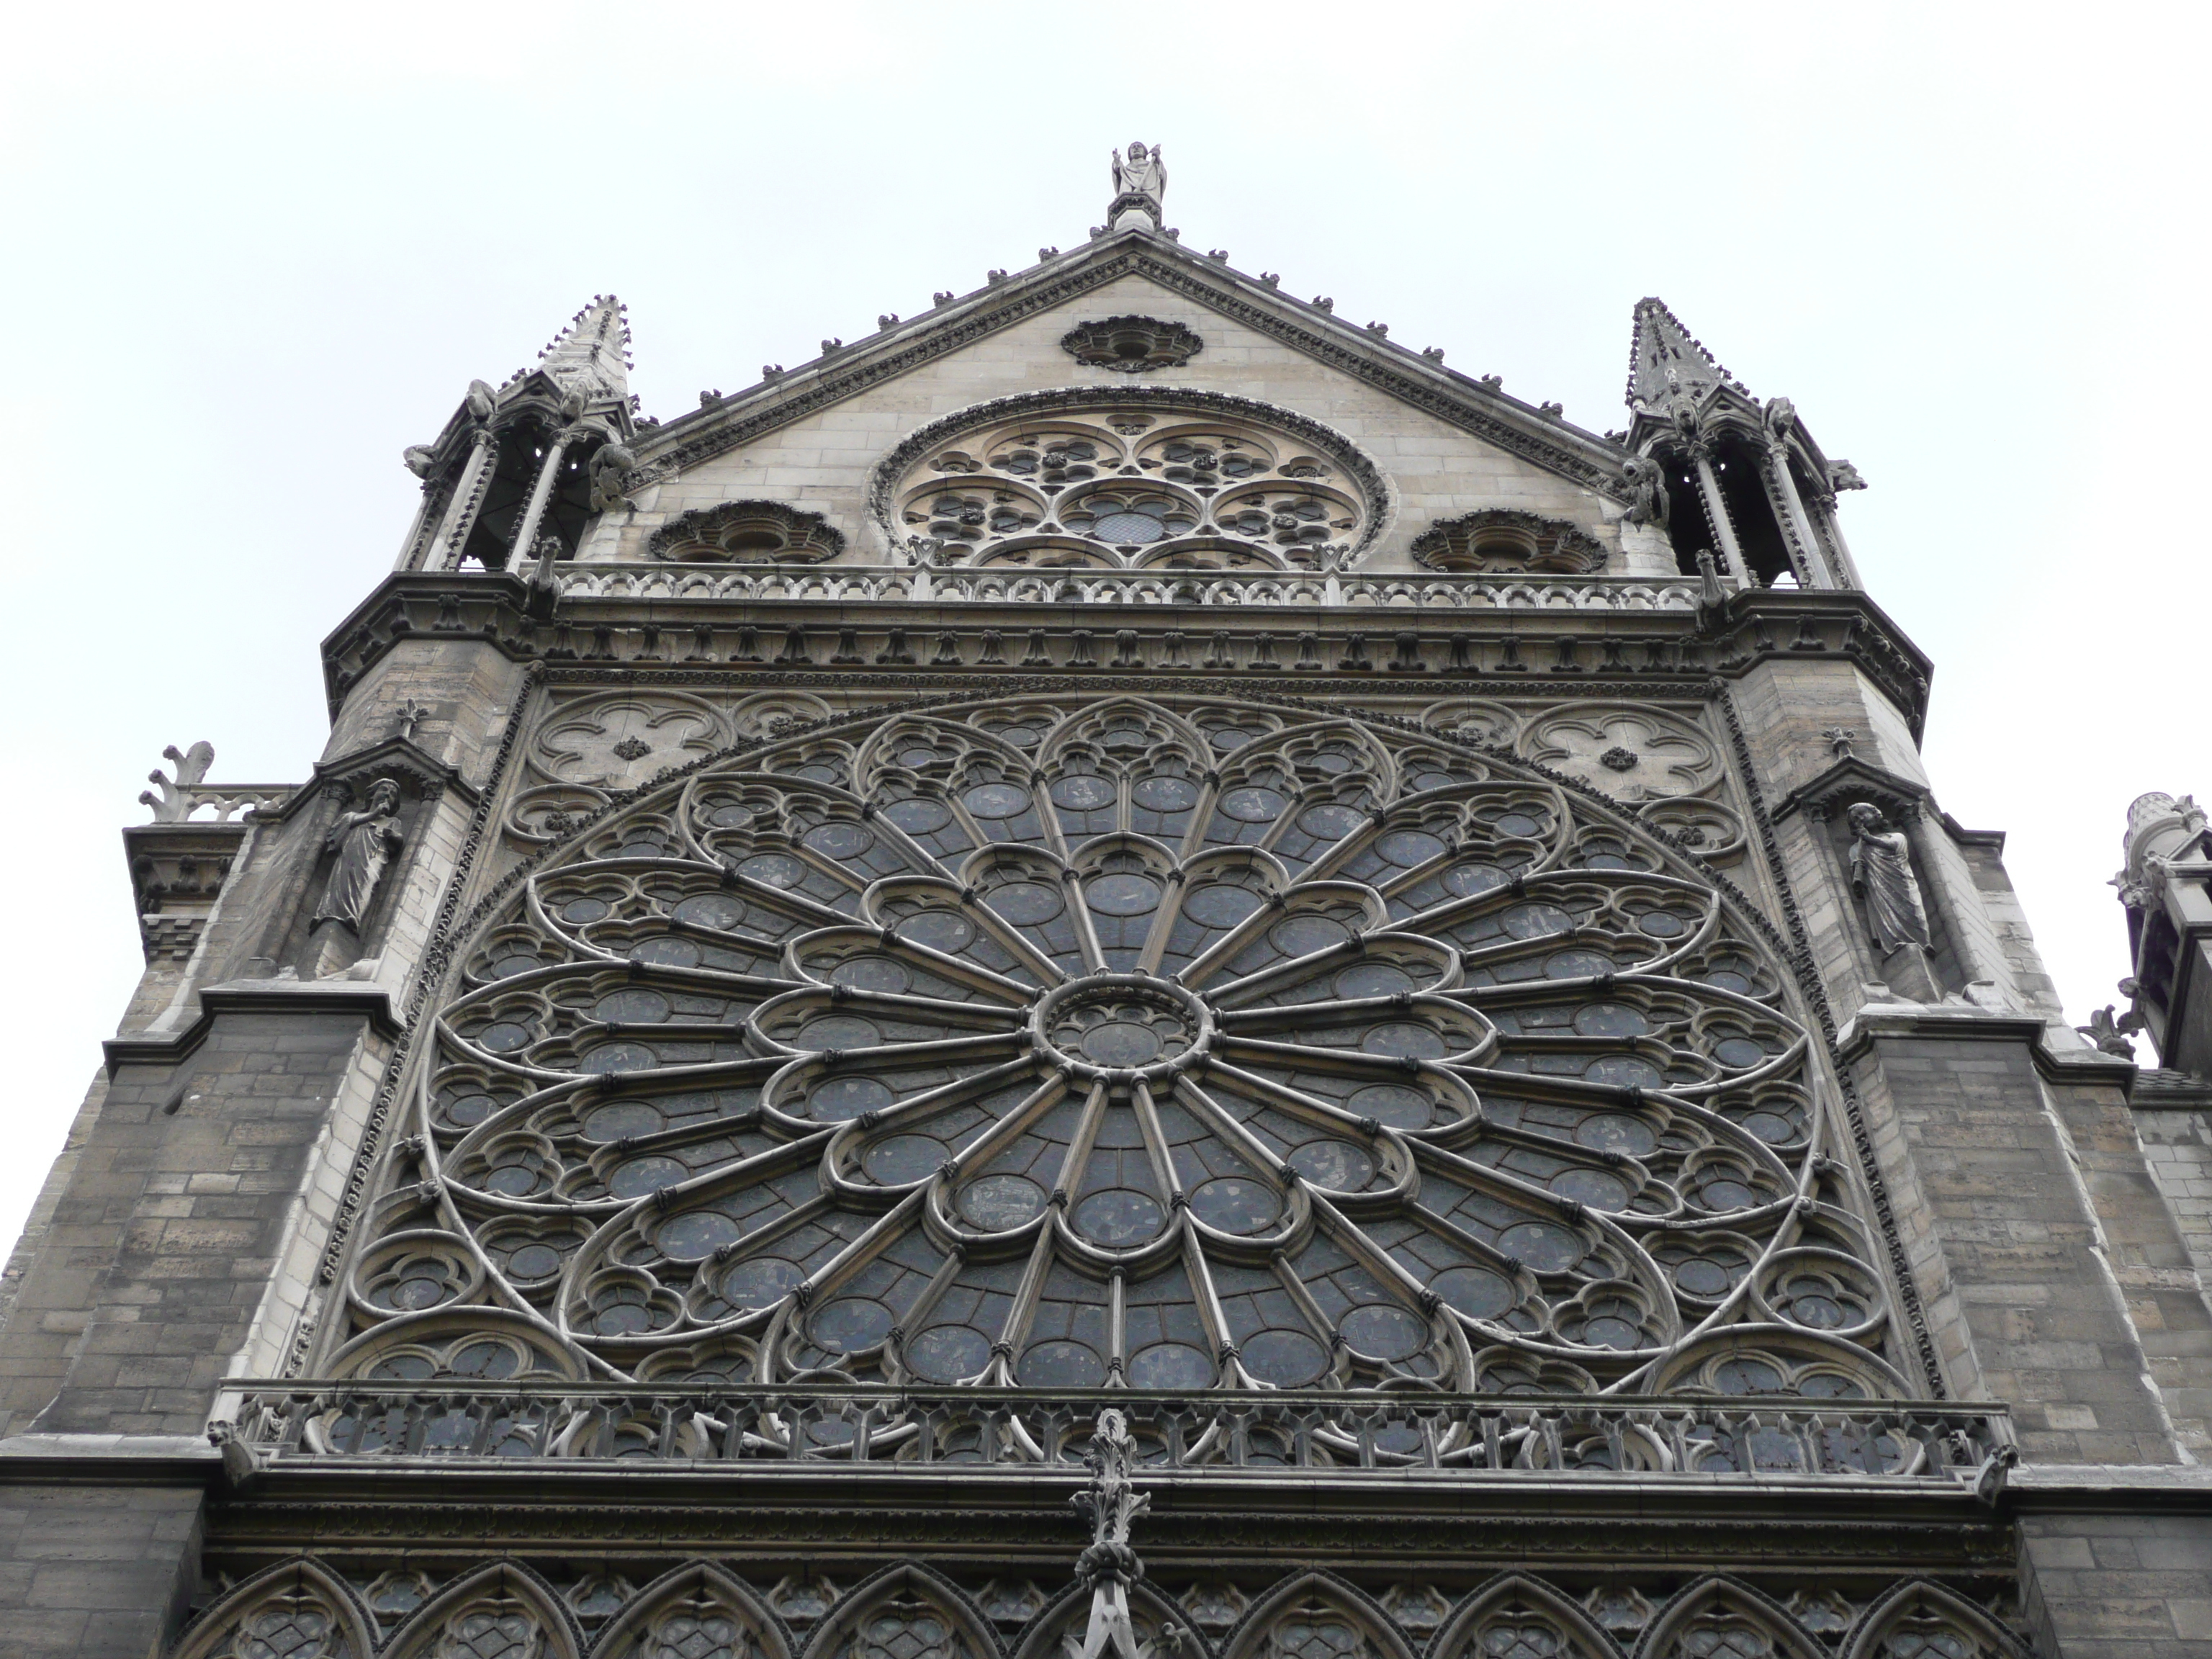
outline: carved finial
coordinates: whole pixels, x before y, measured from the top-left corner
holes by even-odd
[[[430,712],[429,706],[410,698],[403,705],[393,735],[404,741],[413,741],[417,726]]]
[[[2142,1029],[2141,1017],[2135,1013],[2116,1017],[2115,1006],[2109,1005],[2091,1013],[2089,1024],[2073,1029],[2088,1038],[2100,1052],[2132,1060],[2136,1058],[2134,1047],[2127,1033]]]
[[[1838,726],[1824,729],[1820,735],[1830,744],[1832,754],[1838,759],[1853,759],[1853,744],[1856,740],[1856,733],[1850,729]]]
[[[1101,1659],[1110,1647],[1115,1659],[1143,1659],[1127,1609],[1127,1586],[1143,1577],[1144,1567],[1128,1541],[1132,1522],[1149,1510],[1150,1496],[1136,1492],[1130,1474],[1135,1446],[1121,1412],[1109,1408],[1100,1413],[1085,1462],[1091,1476],[1086,1488],[1070,1500],[1091,1524],[1093,1539],[1077,1560],[1076,1577],[1094,1593],[1089,1623],[1079,1648],[1070,1638],[1064,1644],[1067,1659]]]
[[[150,791],[142,792],[137,801],[154,809],[155,822],[181,822],[187,817],[196,804],[191,792],[203,781],[216,756],[210,744],[203,739],[182,753],[173,745],[166,746],[162,754],[177,769],[173,780],[158,767],[149,774],[149,780],[161,789],[159,797]]]

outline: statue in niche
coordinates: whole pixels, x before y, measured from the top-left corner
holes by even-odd
[[[1149,149],[1141,142],[1132,142],[1125,154],[1112,153],[1111,164],[1117,208],[1126,198],[1142,198],[1157,217],[1162,211],[1166,178],[1162,151],[1157,145]]]
[[[392,854],[404,844],[404,836],[398,821],[401,789],[395,780],[384,776],[370,784],[365,809],[342,813],[325,842],[325,849],[337,856],[312,919],[311,929],[335,921],[356,935],[360,934],[380,882]]]
[[[1917,880],[1912,870],[1907,836],[1888,826],[1879,807],[1862,801],[1850,806],[1845,817],[1853,836],[1850,854],[1850,884],[1864,902],[1868,932],[1881,958],[1906,982],[1896,988],[1919,1000],[1934,1000],[1937,994],[1927,963],[1934,947]]]

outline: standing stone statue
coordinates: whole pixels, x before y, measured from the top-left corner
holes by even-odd
[[[1850,858],[1851,884],[1865,902],[1868,930],[1878,952],[1884,959],[1902,950],[1910,950],[1916,958],[1923,958],[1932,951],[1930,933],[1905,835],[1887,826],[1879,808],[1863,801],[1850,807],[1846,819],[1854,835]]]
[[[378,779],[370,786],[366,809],[342,814],[326,840],[325,849],[337,855],[311,921],[311,928],[335,920],[358,936],[390,858],[404,842],[398,820],[400,796],[399,784],[389,777]]]
[[[1109,222],[1118,222],[1122,212],[1132,209],[1149,213],[1156,227],[1163,222],[1166,176],[1162,152],[1157,145],[1149,149],[1141,142],[1132,142],[1126,153],[1112,153],[1111,164],[1115,198],[1109,212]]]

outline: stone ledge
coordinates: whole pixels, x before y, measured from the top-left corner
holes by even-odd
[[[2109,1512],[2140,1510],[2182,1510],[2212,1514],[2212,1465],[2070,1465],[2021,1463],[2009,1471],[2004,1495],[2007,1506],[2019,1511],[2075,1510]]]
[[[103,1046],[109,1076],[127,1065],[172,1066],[197,1050],[224,1014],[349,1014],[367,1018],[373,1031],[387,1039],[397,1037],[402,1028],[393,1014],[390,993],[382,988],[360,981],[300,981],[271,979],[232,981],[206,987],[200,994],[201,1012],[190,1025],[174,1033],[141,1032],[107,1040]]]
[[[2038,1018],[1966,1005],[1899,1003],[1867,1004],[1844,1024],[1837,1037],[1838,1050],[1847,1062],[1863,1057],[1880,1041],[1983,1042],[2025,1045],[2039,1074],[2048,1081],[2109,1085],[2131,1091],[2139,1070],[2133,1061],[2085,1047],[2057,1048],[2048,1042],[2057,1028]]]
[[[206,1485],[219,1478],[222,1468],[222,1454],[203,1436],[34,1432],[0,1437],[0,1485]]]

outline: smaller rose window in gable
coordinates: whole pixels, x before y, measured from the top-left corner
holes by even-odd
[[[923,430],[889,458],[878,475],[875,500],[892,542],[928,562],[1000,567],[1284,570],[1340,568],[1364,550],[1379,528],[1384,506],[1381,476],[1340,437],[1296,416],[1240,399],[1172,392],[1121,398],[1069,392],[1010,398]]]

